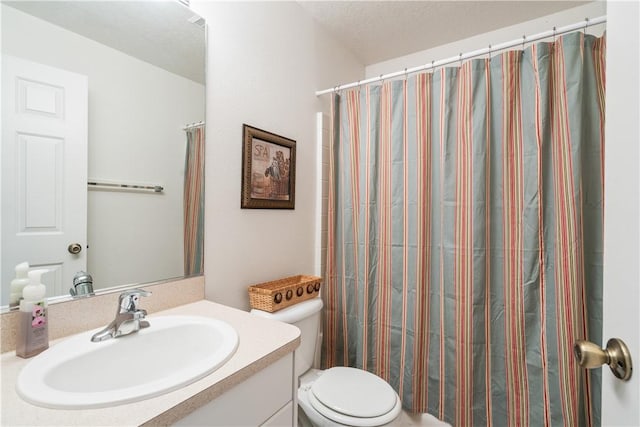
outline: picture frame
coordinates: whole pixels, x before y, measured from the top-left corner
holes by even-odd
[[[296,145],[296,141],[243,123],[242,177],[241,200],[241,209],[295,209]]]

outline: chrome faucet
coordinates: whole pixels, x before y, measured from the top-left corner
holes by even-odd
[[[74,275],[73,282],[73,286],[70,290],[70,293],[74,298],[79,297],[83,297],[87,296],[94,295],[93,285],[93,281],[92,276],[88,273],[83,271],[79,271]]]
[[[115,319],[102,330],[92,336],[91,341],[98,342],[113,338],[115,338],[133,333],[150,326],[149,322],[144,319],[147,314],[146,310],[138,308],[138,303],[141,296],[150,296],[152,293],[141,289],[133,289],[122,293],[119,297],[119,304]]]

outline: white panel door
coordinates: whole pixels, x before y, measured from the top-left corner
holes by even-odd
[[[639,40],[640,6],[638,2],[607,1],[606,115],[605,186],[604,295],[604,312],[603,345],[611,338],[620,338],[628,345],[635,371],[628,382],[623,382],[615,378],[607,366],[602,369],[602,426],[640,426],[640,234],[640,193],[640,154],[639,145],[640,135],[639,120],[640,114],[639,53],[640,47]]]
[[[87,203],[87,150],[88,82],[85,76],[3,54],[2,63],[2,244],[1,253],[2,305],[8,304],[9,284],[14,275],[14,265],[27,260],[33,268],[49,268],[51,272],[42,276],[49,296],[67,293],[75,272],[86,269]],[[82,250],[77,254],[69,253],[68,246],[73,243],[81,244]]]

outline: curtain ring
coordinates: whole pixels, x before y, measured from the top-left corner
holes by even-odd
[[[407,72],[407,68],[405,66],[404,71],[404,76],[406,82],[408,74]]]
[[[431,72],[434,73],[435,73],[435,60],[432,60],[431,63]]]
[[[492,57],[491,44],[489,44],[488,49],[489,61],[491,61]]]
[[[459,59],[460,67],[462,67],[462,59],[463,53],[460,53],[459,55]]]
[[[553,29],[553,40],[555,44],[556,41],[556,26],[554,26]]]
[[[589,18],[587,17],[586,16],[585,21],[584,33],[586,36],[587,32],[587,28],[589,23]]]
[[[523,52],[525,50],[526,36],[527,35],[523,35],[522,38],[523,39],[522,44],[522,48]]]

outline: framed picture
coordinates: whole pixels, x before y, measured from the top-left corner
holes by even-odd
[[[244,124],[243,131],[242,178],[241,208],[266,209],[295,209],[295,179],[296,141]]]

